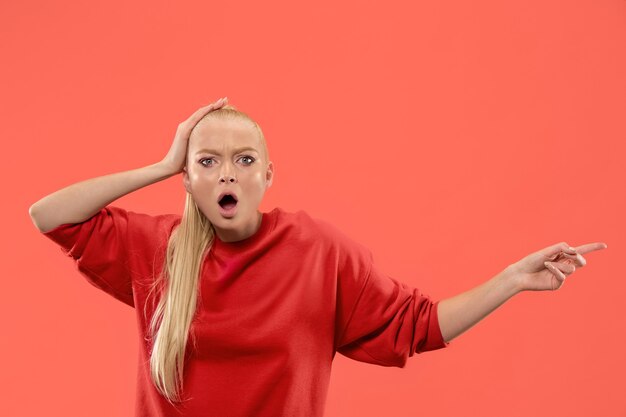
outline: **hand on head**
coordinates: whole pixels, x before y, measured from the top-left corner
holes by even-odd
[[[226,105],[228,101],[227,96],[197,110],[186,120],[179,124],[171,147],[167,154],[160,163],[167,167],[172,174],[176,174],[182,172],[186,162],[187,147],[190,135],[196,125],[205,115]]]

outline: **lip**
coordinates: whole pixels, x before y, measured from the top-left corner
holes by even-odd
[[[235,192],[226,190],[219,194],[217,200],[220,214],[224,217],[226,218],[230,218],[234,217],[237,212],[238,208],[238,198]],[[236,202],[235,206],[230,209],[226,209],[219,205],[219,201],[223,198],[222,197],[226,195],[231,195],[236,201]]]
[[[222,216],[226,218],[233,218],[237,212],[238,208],[236,204],[233,208],[229,209],[225,209],[220,206],[219,207],[219,211]]]
[[[238,197],[234,191],[230,191],[226,190],[219,194],[218,198],[217,196],[217,201],[219,205],[219,201],[226,195],[231,195],[238,203]]]

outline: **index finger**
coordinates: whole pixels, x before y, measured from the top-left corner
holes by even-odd
[[[212,110],[216,109],[220,107],[227,102],[225,98],[221,98],[215,102],[201,108],[197,110],[189,117],[188,121],[193,123],[198,121],[206,114]]]
[[[596,243],[591,243],[582,245],[575,247],[577,253],[582,254],[598,250],[605,249],[609,246],[606,243],[602,242],[594,242]]]

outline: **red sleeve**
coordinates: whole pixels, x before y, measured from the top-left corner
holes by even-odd
[[[337,302],[337,328],[336,351],[354,360],[385,366],[405,367],[408,358],[416,354],[449,346],[443,339],[439,325],[437,311],[438,301],[434,302],[424,293],[382,273],[374,264],[371,252],[357,243],[340,259]]]
[[[87,279],[93,285],[128,305],[134,307],[134,303],[130,270],[128,266],[128,254],[127,241],[133,213],[114,206],[107,206],[90,218],[83,222],[75,224],[64,224],[42,234],[59,245],[63,253],[74,259],[78,269]]]

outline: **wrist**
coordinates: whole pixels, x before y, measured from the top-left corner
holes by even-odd
[[[505,280],[508,281],[513,288],[516,294],[520,292],[525,291],[525,289],[521,277],[523,277],[515,263],[511,264],[504,269],[502,274],[503,274]]]
[[[161,173],[164,178],[167,178],[175,175],[181,171],[178,171],[167,162],[163,160],[151,165],[154,167],[158,169]]]

